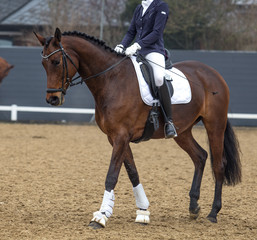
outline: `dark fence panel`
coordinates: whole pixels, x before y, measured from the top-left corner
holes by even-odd
[[[15,104],[19,106],[51,107],[45,102],[46,90],[46,74],[41,62],[41,58],[40,54],[43,48],[38,47],[32,48],[22,47],[15,47],[11,48],[0,48],[0,56],[6,59],[7,61],[15,66],[10,72],[8,76],[4,79],[2,84],[0,87],[0,105],[10,105]],[[85,84],[83,84],[69,89],[65,98],[65,104],[59,108],[94,108],[94,100],[92,95]],[[87,115],[83,114],[48,113],[29,113],[25,112],[23,113],[18,113],[18,121],[83,121],[87,122],[91,120],[92,114]],[[0,120],[5,121],[10,121],[10,112],[0,112]]]
[[[175,50],[171,51],[173,63],[186,60],[197,60],[209,65],[217,70],[225,79],[230,89],[230,100],[229,113],[236,113],[257,114],[257,96],[256,92],[257,88],[257,52],[233,52],[211,51],[186,51]],[[8,106],[14,104],[21,106],[50,107],[45,101],[46,75],[41,63],[40,53],[42,49],[41,47],[27,48],[29,47],[14,47],[10,48],[0,48],[0,56],[4,58],[15,67],[4,80],[0,88],[0,105]],[[18,113],[18,121],[64,121],[87,122],[92,119],[92,114],[87,115],[83,114],[47,113],[27,113]],[[67,92],[65,105],[60,108],[94,108],[94,100],[90,92],[85,84],[72,88]],[[230,119],[234,125],[251,126],[257,126],[257,119]],[[0,111],[0,121],[10,121],[10,112],[6,112]]]
[[[238,113],[257,114],[257,92],[256,94],[257,86],[257,52],[249,52],[227,51],[184,51],[175,50],[171,52],[173,61],[176,62],[187,60],[195,60],[200,61],[216,69],[224,78],[228,85],[230,89],[230,98],[229,113]],[[234,125],[257,126],[257,119],[232,119],[231,121]]]

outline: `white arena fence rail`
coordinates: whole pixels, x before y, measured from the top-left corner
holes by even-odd
[[[41,107],[36,107],[22,106],[18,106],[14,104],[10,106],[1,106],[0,104],[0,111],[10,111],[11,113],[11,121],[17,121],[18,119],[18,112],[24,112],[49,113],[61,113],[80,114],[95,114],[95,109],[79,108],[59,108]]]
[[[11,121],[18,121],[18,112],[22,112],[51,113],[60,113],[79,114],[95,114],[95,109],[79,108],[60,108],[40,107],[20,106],[18,106],[14,104],[10,106],[1,106],[0,104],[0,111],[10,111],[11,113]],[[228,118],[233,119],[242,119],[257,120],[257,114],[252,114],[232,113],[228,113]]]

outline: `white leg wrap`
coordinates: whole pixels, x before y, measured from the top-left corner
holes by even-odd
[[[93,217],[91,221],[92,222],[96,222],[103,226],[104,228],[106,225],[106,223],[108,219],[112,215],[113,211],[115,197],[114,196],[114,191],[112,190],[111,192],[105,191],[104,194],[101,206],[99,211],[93,213]]]
[[[146,224],[150,223],[150,219],[149,215],[150,217],[150,213],[149,211],[141,210],[137,210],[137,216],[135,222],[138,223],[142,223]]]
[[[112,189],[111,192],[106,191],[105,190],[104,195],[101,207],[99,211],[103,213],[105,213],[105,214],[107,218],[111,217],[112,213],[113,213],[114,201],[115,199],[114,192]]]
[[[147,198],[144,190],[142,184],[138,184],[137,186],[133,188],[134,195],[136,200],[136,206],[141,209],[145,209],[144,210],[148,209],[149,206],[149,202]]]

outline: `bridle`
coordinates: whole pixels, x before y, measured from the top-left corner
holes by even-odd
[[[43,55],[43,51],[40,56],[44,59],[48,60],[51,56],[59,52],[63,53],[62,54],[63,65],[62,82],[62,87],[58,89],[52,88],[47,88],[46,92],[49,93],[53,93],[60,92],[64,95],[65,95],[69,85],[71,87],[80,84],[90,79],[95,78],[109,71],[114,68],[127,58],[127,56],[125,56],[120,60],[116,63],[112,65],[103,71],[94,75],[88,77],[83,79],[80,75],[73,79],[70,79],[69,77],[68,68],[67,57],[69,60],[75,68],[78,73],[78,68],[75,64],[71,57],[65,52],[61,42],[59,44],[60,48],[52,52],[48,55]],[[76,82],[75,81],[80,78],[81,78],[81,80]],[[65,74],[66,71],[66,76]]]
[[[48,55],[45,55],[41,54],[41,56],[42,58],[47,60],[53,55],[59,52],[63,53],[62,54],[63,65],[62,80],[62,87],[58,89],[52,88],[47,88],[47,93],[52,93],[61,92],[64,96],[66,93],[68,85],[73,81],[69,79],[68,67],[67,58],[69,59],[77,71],[78,71],[78,69],[73,61],[69,55],[65,52],[63,47],[61,43],[59,43],[60,48],[52,52]],[[66,72],[66,76],[65,74]]]

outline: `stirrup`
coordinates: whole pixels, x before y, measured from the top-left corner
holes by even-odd
[[[172,121],[169,121],[165,123],[164,128],[165,137],[166,139],[170,138],[174,138],[177,137],[177,133],[174,125]]]

